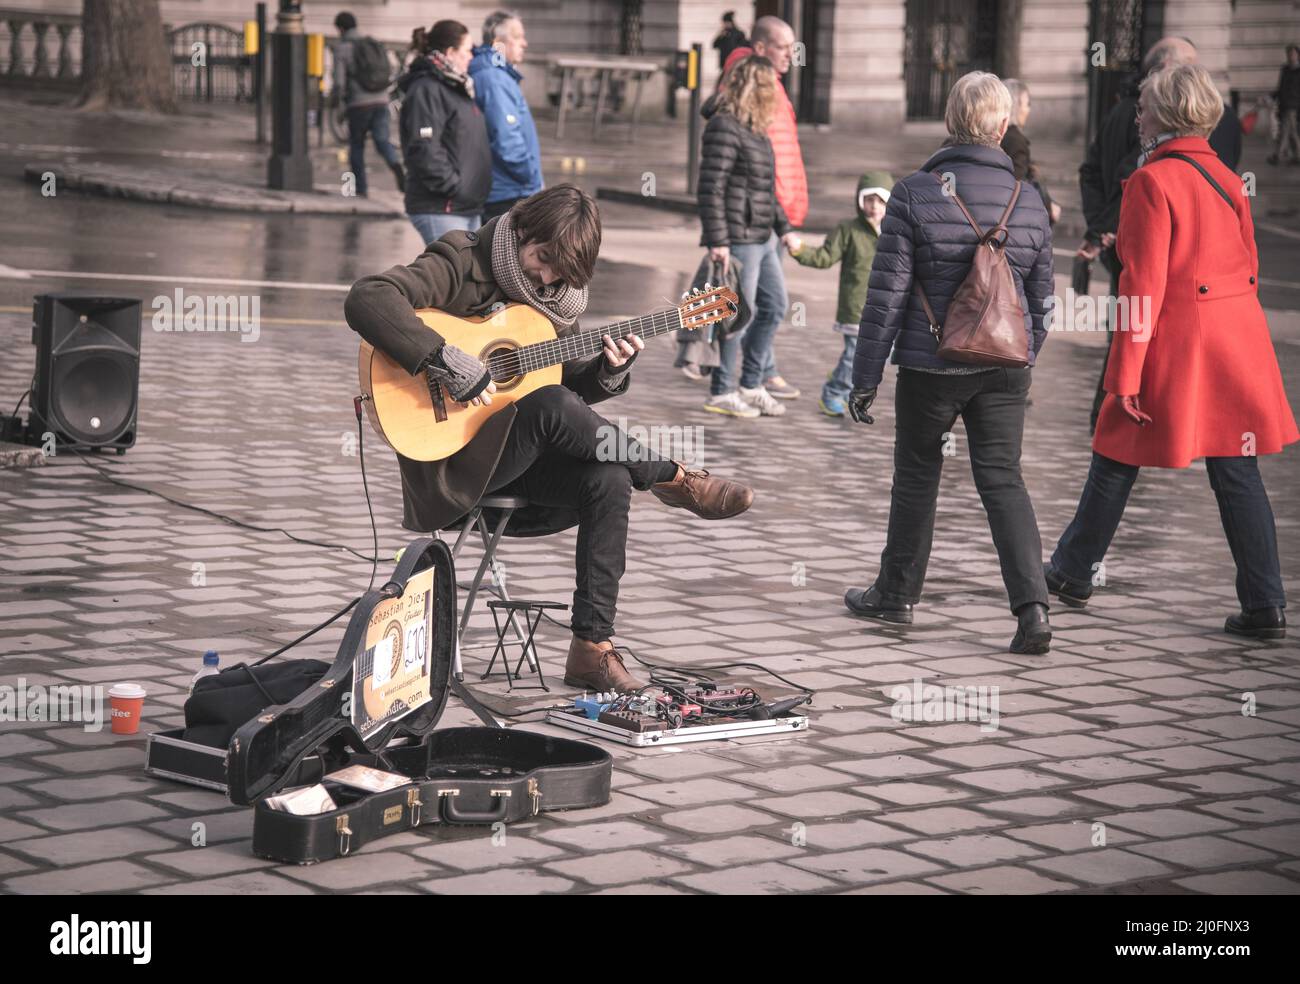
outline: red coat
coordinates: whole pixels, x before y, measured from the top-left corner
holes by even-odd
[[[801,227],[806,218],[809,206],[808,186],[799,142],[795,112],[784,86],[778,81],[777,89],[778,103],[775,116],[766,134],[773,145],[776,167],[775,186],[777,198],[792,226]],[[734,50],[724,64],[723,75],[741,58],[755,53],[751,47],[743,46]]]
[[[1222,163],[1204,138],[1180,137],[1162,144],[1124,184],[1116,247],[1123,266],[1119,284],[1120,297],[1128,299],[1129,311],[1120,310],[1119,329],[1112,337],[1104,388],[1114,395],[1141,395],[1141,407],[1153,420],[1143,428],[1129,421],[1116,400],[1105,400],[1092,444],[1095,451],[1114,460],[1137,466],[1187,467],[1196,458],[1276,453],[1300,437],[1285,391],[1265,316],[1258,299],[1258,258],[1250,210],[1240,177]],[[1231,208],[1190,163],[1166,156],[1175,150],[1197,160],[1234,201]],[[1150,298],[1149,319],[1142,318],[1142,300]]]

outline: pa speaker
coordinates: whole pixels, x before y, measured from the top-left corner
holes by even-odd
[[[40,443],[46,433],[53,432],[58,448],[86,449],[113,448],[120,454],[135,443],[137,415],[142,302],[138,299],[62,293],[37,295],[34,305],[32,342],[37,348],[36,372],[31,395],[31,414],[28,424],[29,441]]]

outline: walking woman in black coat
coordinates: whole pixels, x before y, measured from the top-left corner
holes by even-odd
[[[1010,122],[1011,96],[997,76],[975,71],[959,79],[950,93],[945,119],[951,137],[923,166],[894,187],[887,207],[862,313],[849,408],[855,421],[871,424],[870,409],[888,357],[899,367],[895,399],[894,473],[887,540],[873,585],[847,590],[844,603],[852,616],[908,625],[921,596],[931,550],[945,450],[959,416],[963,421],[974,481],[987,515],[1011,609],[1019,622],[1009,650],[1017,654],[1047,653],[1051,637],[1039,531],[1020,467],[1026,403],[1035,356],[1046,339],[1047,302],[1053,291],[1052,239],[1044,201],[1031,191],[1017,196],[1012,160],[998,147]],[[960,199],[983,230],[992,230],[1006,214],[1005,252],[1023,317],[1028,366],[1017,368],[955,363],[940,357],[920,290],[942,325],[959,287],[970,271],[980,241],[955,199]]]
[[[718,97],[705,108],[709,120],[704,132],[697,198],[702,226],[701,244],[709,248],[711,258],[726,270],[733,259],[740,261],[740,288],[754,316],[745,330],[720,340],[720,364],[712,374],[710,399],[703,409],[735,417],[780,416],[786,409],[763,386],[763,373],[777,328],[786,313],[788,298],[780,262],[781,241],[788,243],[792,228],[775,193],[775,157],[767,132],[777,108],[778,76],[770,60],[753,54],[739,60],[727,75]],[[738,354],[744,357],[738,380],[736,366]]]
[[[407,215],[427,246],[452,229],[477,230],[491,184],[491,152],[485,120],[474,99],[472,82],[467,73],[472,54],[472,41],[468,29],[457,21],[442,20],[423,35],[424,53],[413,60],[407,73],[397,83],[404,96],[400,117],[401,144],[407,172],[405,203]]]

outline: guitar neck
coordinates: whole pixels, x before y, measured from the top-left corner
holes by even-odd
[[[599,329],[575,332],[565,336],[521,347],[511,354],[519,359],[518,366],[522,372],[528,372],[558,364],[595,355],[604,349],[603,336],[608,335],[617,341],[633,334],[646,340],[683,327],[678,308],[668,310],[609,324]]]

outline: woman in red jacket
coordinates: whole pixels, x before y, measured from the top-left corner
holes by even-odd
[[[1222,100],[1207,71],[1191,63],[1159,71],[1144,82],[1137,112],[1143,155],[1123,191],[1117,246],[1121,263],[1119,332],[1113,336],[1104,387],[1108,395],[1096,428],[1090,472],[1073,521],[1062,536],[1046,572],[1049,589],[1066,604],[1082,608],[1119,523],[1140,466],[1182,468],[1203,457],[1237,571],[1236,589],[1242,610],[1224,623],[1228,633],[1270,639],[1285,637],[1284,596],[1273,515],[1258,469],[1257,455],[1276,453],[1300,437],[1285,391],[1265,316],[1257,298],[1258,260],[1249,205],[1240,178],[1220,162],[1206,140],[1222,113]]]

